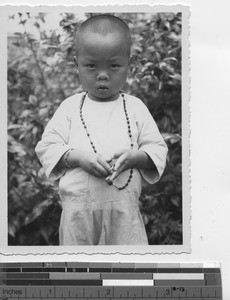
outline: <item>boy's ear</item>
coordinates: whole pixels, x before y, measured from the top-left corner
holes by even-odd
[[[77,57],[75,55],[73,58],[74,62],[78,68]]]

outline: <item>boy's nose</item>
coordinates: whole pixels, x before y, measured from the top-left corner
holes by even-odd
[[[108,75],[105,71],[101,71],[97,76],[97,80],[108,80],[109,79]]]

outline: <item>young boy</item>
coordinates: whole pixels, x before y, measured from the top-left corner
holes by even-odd
[[[77,50],[76,63],[84,93],[74,95],[63,101],[48,124],[42,137],[36,148],[37,155],[46,171],[47,176],[55,180],[59,179],[60,196],[62,201],[62,212],[59,235],[61,245],[105,245],[148,244],[147,237],[138,205],[138,201],[141,191],[141,179],[142,175],[149,183],[157,182],[164,170],[167,152],[167,148],[151,115],[140,99],[120,92],[125,84],[129,66],[131,41],[130,30],[124,21],[111,15],[98,15],[83,22],[77,33]]]

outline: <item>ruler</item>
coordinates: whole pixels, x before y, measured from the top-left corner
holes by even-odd
[[[155,300],[162,299],[187,300],[194,299],[198,300],[215,299],[222,299],[221,269],[219,263],[120,263],[112,263],[108,262],[104,263],[96,262],[92,263],[82,262],[55,262],[49,263],[30,262],[26,263],[0,263],[0,300],[7,300],[11,298],[21,300],[42,300],[95,299],[134,299],[148,299]]]

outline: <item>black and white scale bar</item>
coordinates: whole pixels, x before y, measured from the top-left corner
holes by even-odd
[[[166,286],[144,287],[133,286],[129,287],[125,286],[109,286],[111,287],[95,286],[27,286],[10,286],[6,287],[0,287],[0,297],[8,299],[10,298],[19,300],[20,299],[29,299],[40,300],[40,298],[56,299],[59,300],[63,298],[65,299],[82,298],[116,298],[121,300],[121,298],[134,298],[155,300],[155,298],[174,298],[174,300],[186,298],[196,299],[196,300],[205,298],[218,300],[222,300],[222,291],[221,286],[204,287],[190,286],[185,287],[179,286]]]
[[[81,262],[48,262],[44,263],[38,262],[28,262],[26,263],[0,263],[0,298],[10,299],[8,298],[15,298],[23,300],[27,299],[42,300],[47,297],[50,300],[59,300],[71,298],[86,299],[96,298],[125,299],[161,299],[166,298],[175,300],[190,299],[202,300],[211,299],[222,300],[221,276],[220,265],[217,263],[111,263],[97,262],[93,263]]]
[[[79,262],[53,262],[49,263],[29,262],[23,263],[0,263],[0,272],[66,272],[94,272],[135,273],[220,273],[220,268],[217,263],[210,267],[210,264],[194,263],[107,263],[103,263],[97,262],[93,263]]]
[[[190,280],[191,283],[196,283],[196,281],[198,285],[221,285],[221,277],[220,273],[209,273],[205,274],[201,273],[134,273],[90,273],[86,272],[74,273],[63,273],[59,272],[55,273],[51,272],[52,273],[29,273],[21,272],[23,273],[12,272],[6,273],[2,272],[0,275],[0,284],[3,285],[48,285],[57,285],[53,282],[57,282],[62,281],[67,285],[71,285],[79,281],[84,280],[91,282],[91,280],[97,281],[100,284],[102,280],[104,285],[117,285],[118,281],[122,285],[134,285],[136,281],[143,281],[144,285],[155,285],[162,281],[162,285],[166,285],[169,281],[173,282],[174,281],[182,283],[184,282],[188,285]]]

